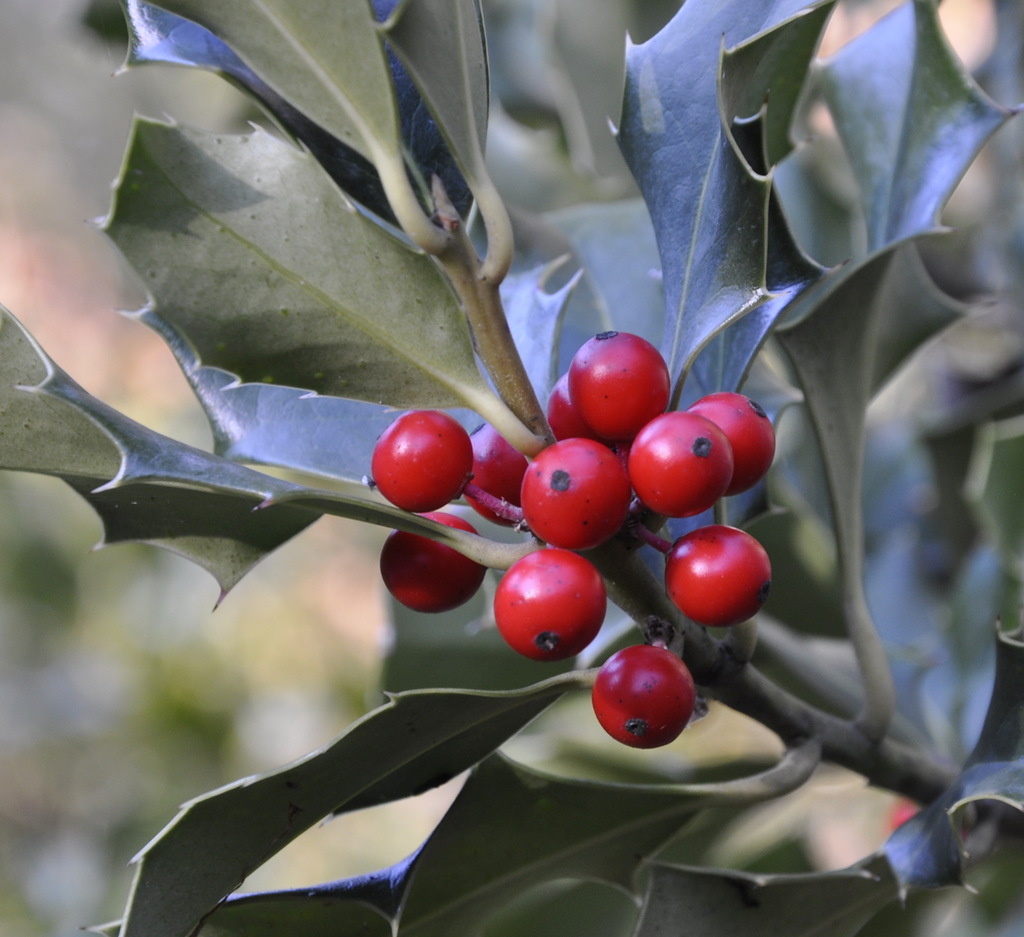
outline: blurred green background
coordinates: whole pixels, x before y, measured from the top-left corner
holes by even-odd
[[[121,546],[96,553],[100,524],[80,500],[56,480],[0,474],[0,937],[66,937],[120,914],[130,883],[129,859],[171,819],[180,802],[245,775],[269,769],[325,743],[379,700],[377,678],[388,636],[387,609],[377,582],[376,552],[385,532],[333,519],[323,521],[269,558],[215,609],[218,587],[204,572],[176,557],[147,547]],[[249,105],[225,83],[208,74],[160,67],[116,75],[124,56],[118,5],[77,0],[3,0],[0,4],[0,301],[22,320],[52,357],[90,392],[145,424],[189,443],[209,447],[209,432],[172,357],[155,334],[115,310],[139,308],[145,296],[91,221],[105,215],[134,111],[213,129],[244,130]],[[488,0],[495,89],[504,107],[493,114],[491,157],[500,187],[520,212],[552,210],[586,199],[620,198],[634,192],[606,123],[617,115],[624,33],[640,42],[663,22],[678,3],[621,0],[594,18],[591,0]],[[815,865],[836,868],[876,848],[886,835],[891,799],[836,771],[798,797],[753,816],[714,847],[717,862],[741,862],[791,835],[803,836]],[[395,862],[419,845],[454,794],[451,784],[421,797],[333,822],[296,842],[254,877],[248,887],[285,888],[364,872]],[[993,41],[991,5],[980,0],[949,0],[942,7],[967,61],[980,62]],[[699,726],[686,743],[715,759],[773,746],[744,723],[719,732],[718,716]],[[843,3],[828,36],[833,47],[894,3]]]

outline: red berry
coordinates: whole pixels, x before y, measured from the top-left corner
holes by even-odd
[[[569,377],[567,371],[559,378],[551,392],[547,405],[547,419],[553,434],[557,440],[572,438],[598,438],[596,434],[585,424],[572,402],[568,383]]]
[[[682,612],[695,622],[708,626],[721,627],[737,624],[750,618],[761,608],[768,596],[771,580],[770,560],[765,550],[753,536],[736,528],[723,525],[708,525],[694,530],[677,539],[667,555],[665,579],[668,596]]]
[[[715,423],[724,433],[729,440],[733,452],[734,468],[732,479],[725,493],[731,495],[748,490],[764,477],[773,461],[775,450],[775,434],[771,421],[763,409],[754,401],[740,393],[720,392],[703,397],[687,409],[691,412],[698,413]]]
[[[577,655],[595,638],[603,622],[607,603],[603,580],[593,564],[579,554],[559,548],[545,548],[530,554],[514,563],[499,583],[494,600],[494,612],[498,630],[513,649],[524,656],[541,661],[558,661]]]
[[[515,506],[519,507],[522,479],[529,465],[526,457],[516,449],[489,424],[484,424],[470,436],[473,454],[472,467],[473,482],[488,493]],[[512,525],[512,521],[502,518],[467,494],[466,501],[479,513],[490,520],[503,525]]]
[[[636,645],[624,648],[612,655],[599,669],[592,691],[592,701],[595,714],[602,727],[617,741],[634,748],[653,748],[665,745],[676,739],[691,719],[695,702],[695,685],[689,670],[681,659],[666,649],[650,645]]]
[[[467,432],[453,417],[442,410],[409,411],[398,417],[378,438],[372,455],[371,470],[374,483],[386,499],[400,508],[418,513],[435,510],[447,504],[459,495],[471,473],[473,458],[472,446]]]
[[[631,445],[628,462],[629,478],[637,495],[646,506],[659,513],[672,517],[692,516],[710,508],[727,490],[733,471],[733,458],[731,448],[725,434],[712,422],[699,415],[685,411],[674,411],[657,416],[642,429]]]
[[[486,573],[486,568],[464,556],[445,544],[421,535],[395,529],[385,540],[380,557],[380,569],[385,586],[399,603],[416,611],[434,613],[447,611],[468,601],[478,590]],[[461,517],[439,512],[431,512],[423,516],[451,527],[475,533],[475,528]]]
[[[642,337],[630,333],[610,331],[601,333],[586,342],[575,354],[570,365],[568,381],[571,401],[584,423],[599,437],[612,441],[627,441],[633,438],[647,422],[665,410],[669,399],[671,384],[668,368],[658,349]]]
[[[589,549],[612,537],[622,526],[626,518],[632,494],[627,474],[618,457],[607,447],[591,439],[573,438],[557,442],[546,448],[533,460],[523,480],[521,503],[527,523],[536,536],[552,545],[575,550]]]

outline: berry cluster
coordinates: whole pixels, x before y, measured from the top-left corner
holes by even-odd
[[[719,524],[700,526],[670,543],[648,529],[650,521],[698,516],[724,497],[749,490],[765,475],[774,457],[775,439],[771,422],[757,403],[738,393],[711,393],[684,410],[667,411],[671,386],[669,371],[658,350],[643,338],[624,332],[602,332],[582,345],[549,397],[547,416],[555,441],[529,461],[488,424],[470,435],[452,416],[438,410],[403,413],[378,439],[372,458],[372,482],[393,505],[475,534],[469,522],[438,510],[460,497],[490,521],[529,530],[545,545],[513,564],[501,579],[493,599],[497,630],[514,650],[537,661],[557,661],[577,655],[595,638],[604,620],[607,602],[604,580],[592,562],[581,554],[620,534],[641,538],[666,554],[665,584],[668,597],[692,622],[711,627],[729,627],[753,617],[767,598],[771,577],[768,555],[754,537],[737,528]],[[690,720],[695,702],[694,682],[683,660],[656,642],[623,648],[601,665],[592,691],[596,719],[612,737],[636,748],[656,747],[674,740]],[[486,569],[445,544],[396,529],[386,540],[381,556],[382,578],[397,601],[418,611],[442,612],[469,600],[481,584]]]

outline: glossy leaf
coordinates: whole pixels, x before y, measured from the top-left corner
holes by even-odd
[[[320,512],[290,505],[255,510],[270,498],[299,488],[175,441],[139,425],[88,394],[48,358],[7,311],[0,309],[0,466],[7,470],[38,472],[62,478],[96,510],[104,524],[105,543],[137,541],[158,545],[184,556],[208,570],[227,592],[256,562],[316,520]]]
[[[209,3],[202,0],[162,0],[160,7],[201,25],[225,44],[274,91],[312,121],[372,162],[380,152],[399,153],[401,148],[396,103],[388,65],[370,0],[338,4],[328,0],[297,3],[286,0],[266,0],[257,4],[235,3]]]
[[[575,678],[566,676],[510,693],[434,690],[398,694],[356,723],[329,745],[292,764],[266,774],[243,780],[187,803],[178,817],[141,852],[121,937],[185,937],[254,870],[293,839],[330,814],[351,811],[409,796],[443,783],[478,762],[574,685]]]
[[[531,382],[542,401],[558,377],[558,340],[569,301],[579,279],[578,273],[562,286],[550,292],[546,290],[547,281],[560,264],[555,264],[509,275],[502,284],[502,298],[509,326]]]
[[[841,51],[821,69],[822,88],[860,189],[860,202],[867,229],[867,249],[870,253],[898,240],[937,228],[944,204],[985,141],[1012,113],[987,98],[953,55],[941,31],[935,3],[928,0],[905,3]]]
[[[540,772],[496,754],[476,766],[451,808],[412,860],[379,875],[401,891],[391,898],[398,912],[396,933],[402,937],[425,937],[478,932],[488,919],[514,896],[555,879],[598,880],[632,891],[636,888],[635,876],[645,857],[670,838],[700,809],[736,801],[727,784],[719,792],[714,785],[614,785],[567,779]],[[754,784],[739,800],[757,800],[771,789]],[[258,903],[285,900],[282,894],[236,899]],[[343,882],[321,888],[343,896],[351,887]],[[325,916],[324,924],[341,937],[348,936]],[[293,892],[296,914],[301,916],[301,899]],[[814,764],[813,758],[796,772],[799,777]],[[351,910],[341,905],[338,924]]]
[[[288,134],[303,143],[339,185],[359,203],[386,220],[394,220],[376,170],[369,160],[308,117],[272,88],[223,41],[204,26],[142,0],[121,0],[129,28],[129,47],[126,65],[165,64],[203,68],[222,75],[248,92]],[[407,153],[422,176],[440,175],[454,204],[464,214],[472,204],[469,192],[431,116],[424,110],[421,96],[402,66],[392,58],[389,63],[396,96],[401,134]],[[377,18],[388,15],[395,2],[375,2]]]
[[[840,871],[808,874],[754,876],[750,874],[654,864],[635,937],[648,937],[673,932],[684,921],[687,930],[705,937],[761,937],[772,932],[789,937],[854,937],[878,910],[898,897],[891,877],[881,861]]]
[[[754,310],[769,297],[766,273],[770,179],[752,172],[723,126],[718,91],[722,47],[730,48],[774,29],[795,29],[783,24],[801,11],[806,4],[781,0],[767,3],[730,2],[717,4],[686,4],[664,29],[642,45],[629,47],[620,144],[650,210],[660,252],[666,303],[666,328],[661,345],[674,375],[687,371],[702,347],[722,329]],[[798,69],[788,67],[784,73],[790,81]],[[743,58],[736,66],[750,65]]]
[[[750,161],[753,169],[762,172],[780,162],[793,149],[792,124],[809,65],[818,47],[824,27],[836,3],[827,1],[810,7],[804,15],[795,16],[782,27],[757,35],[726,50],[722,63],[721,94],[723,116],[727,126],[738,120],[749,120],[759,116],[763,129],[758,135],[761,144],[757,162]]]
[[[895,873],[902,893],[913,887],[933,887],[961,883],[965,858],[959,813],[967,805],[981,801],[996,801],[1024,811],[1024,742],[1020,730],[1024,709],[1020,689],[1024,682],[1024,647],[1020,633],[998,633],[995,676],[988,710],[980,737],[960,776],[943,795],[896,830],[887,843],[884,851]]]
[[[259,383],[243,383],[226,370],[202,364],[193,347],[150,307],[134,315],[164,338],[202,406],[213,433],[215,452],[231,461],[281,466],[362,486],[368,472],[374,441],[397,416],[389,408],[367,402],[321,395],[302,390]]]
[[[410,249],[352,208],[315,161],[260,130],[246,136],[221,136],[138,120],[106,229],[151,292],[157,316],[195,350],[202,364],[227,371],[245,382],[272,383],[399,407],[454,406],[494,399],[477,368],[464,318],[445,281],[428,258]]]
[[[388,40],[412,76],[455,157],[459,162],[471,188],[487,176],[483,153],[486,139],[489,89],[485,40],[481,13],[478,0],[406,0],[395,4],[395,9],[385,24]]]
[[[641,198],[606,203],[582,204],[545,215],[545,219],[567,237],[573,253],[572,261],[578,263],[582,274],[580,289],[588,288],[593,298],[594,312],[587,319],[588,330],[576,345],[564,349],[564,366],[582,341],[599,331],[610,328],[633,331],[658,344],[664,319],[664,301],[659,255],[649,212]]]

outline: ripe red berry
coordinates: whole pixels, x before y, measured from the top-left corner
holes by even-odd
[[[574,550],[587,549],[598,545],[613,536],[625,521],[632,494],[627,474],[618,457],[607,447],[591,439],[572,438],[554,443],[537,455],[525,474],[521,491],[521,503],[527,523],[536,536],[552,545]]]
[[[759,542],[745,531],[723,525],[708,525],[693,530],[676,540],[667,555],[665,579],[668,596],[682,612],[695,622],[708,626],[723,627],[737,624],[750,618],[761,608],[768,596],[771,582],[771,569],[769,557]]]
[[[385,540],[380,557],[380,569],[385,586],[399,603],[416,611],[434,613],[447,611],[468,601],[480,587],[487,568],[464,556],[445,544],[421,535],[395,529]],[[451,527],[475,533],[475,528],[459,516],[438,512],[431,512],[423,516]]]
[[[692,516],[710,508],[727,490],[733,471],[733,458],[731,448],[725,435],[716,425],[698,414],[681,411],[674,411],[656,416],[640,431],[630,448],[628,463],[629,478],[637,495],[646,506],[659,513],[672,517]]]
[[[671,384],[668,368],[658,349],[642,337],[630,333],[609,331],[601,333],[587,341],[574,355],[568,373],[569,396],[581,419],[600,438],[618,442],[631,440],[646,423],[665,410],[669,399]]]
[[[733,452],[734,466],[732,479],[725,493],[731,495],[747,490],[755,485],[767,472],[775,455],[775,434],[771,421],[763,409],[754,401],[742,394],[729,392],[718,392],[703,397],[688,408],[690,412],[698,413],[715,423],[724,433],[729,440]]]
[[[472,446],[467,432],[453,417],[443,411],[423,410],[408,412],[398,417],[378,438],[372,455],[371,470],[373,481],[384,497],[399,508],[419,513],[435,510],[447,504],[459,495],[471,473],[473,458]]]
[[[569,375],[566,371],[557,381],[549,397],[546,410],[548,422],[553,434],[557,440],[572,438],[598,438],[597,434],[585,424],[572,402],[569,389]]]
[[[598,721],[608,734],[621,743],[636,748],[653,748],[665,745],[676,739],[688,723],[693,713],[696,693],[692,676],[684,661],[666,649],[650,645],[636,645],[624,648],[612,655],[599,669],[592,691],[592,703]]]
[[[522,480],[528,466],[527,458],[515,448],[489,424],[484,424],[470,436],[473,454],[472,465],[473,482],[488,493],[515,506],[519,506]],[[512,521],[502,518],[467,493],[466,500],[478,513],[490,520],[503,525],[512,525]]]
[[[579,554],[559,548],[545,548],[530,554],[513,564],[499,583],[494,600],[494,615],[499,632],[515,651],[534,660],[547,661],[563,660],[579,653],[595,638],[603,622],[607,604],[603,580],[593,564]]]

